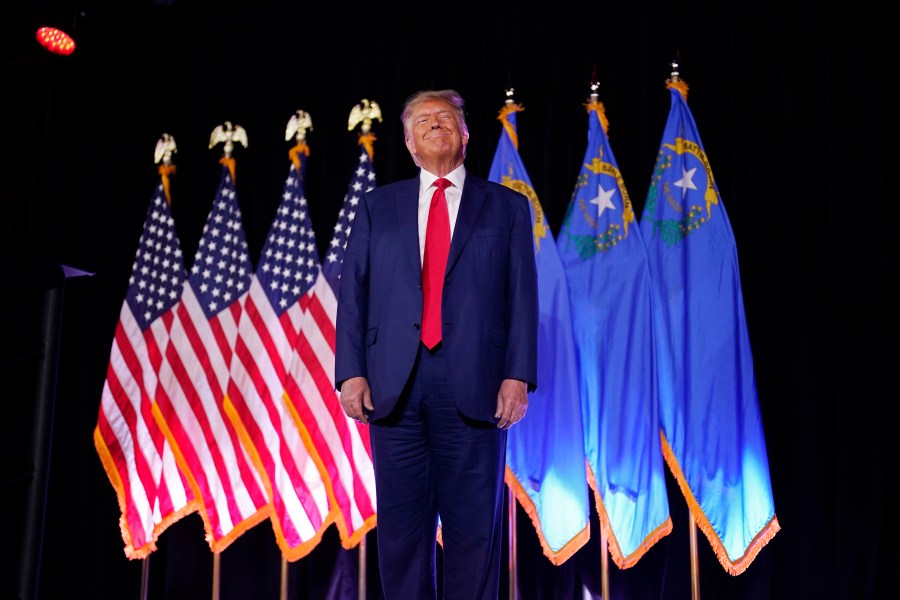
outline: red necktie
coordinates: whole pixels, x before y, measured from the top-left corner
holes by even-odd
[[[450,242],[450,233],[449,214],[444,189],[450,185],[449,181],[440,177],[433,183],[437,188],[432,196],[427,223],[422,273],[423,309],[421,339],[427,348],[433,349],[442,339],[441,315],[442,291]]]

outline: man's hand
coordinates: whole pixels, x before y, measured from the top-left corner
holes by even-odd
[[[341,386],[340,397],[340,403],[346,415],[364,424],[368,424],[368,414],[374,411],[374,406],[371,399],[371,393],[366,377],[354,377],[344,381]]]
[[[494,416],[499,419],[497,426],[498,428],[507,429],[522,419],[525,415],[528,403],[527,388],[527,384],[523,381],[512,379],[505,379],[502,383],[498,395],[496,412]]]

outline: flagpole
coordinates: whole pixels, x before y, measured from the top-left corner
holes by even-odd
[[[360,540],[359,544],[358,561],[358,600],[366,600],[366,535],[364,534]]]
[[[141,575],[141,600],[148,600],[149,574],[149,563],[150,557],[149,555],[142,560]]]
[[[691,600],[700,600],[699,583],[699,569],[698,560],[697,537],[697,528],[693,513],[689,512],[690,550],[691,586],[692,590]]]
[[[213,553],[213,571],[212,594],[212,600],[219,600],[220,594],[220,553]]]
[[[600,542],[601,580],[601,597],[605,600],[609,598],[609,582],[608,559],[608,540],[606,531],[601,524],[600,531]]]
[[[508,539],[509,561],[509,600],[518,600],[517,583],[516,534],[516,499],[512,488],[508,488],[508,514],[509,532]]]
[[[288,564],[286,559],[282,554],[281,563],[280,590],[280,600],[287,600],[288,596],[287,594],[288,588]]]

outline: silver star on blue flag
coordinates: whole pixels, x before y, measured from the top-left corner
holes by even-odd
[[[223,166],[223,176],[208,219],[204,227],[189,279],[208,320],[230,305],[248,290],[252,268],[233,181],[227,168]]]
[[[146,328],[179,300],[185,275],[181,247],[175,230],[173,218],[165,197],[162,184],[157,188],[147,215],[130,277],[126,299],[142,330]]]
[[[318,273],[319,261],[315,237],[302,184],[304,176],[292,165],[284,186],[282,200],[262,251],[257,272],[257,276],[272,306],[279,314],[285,311],[313,286]],[[302,170],[306,170],[304,160]]]
[[[362,149],[360,153],[358,165],[351,180],[335,225],[332,239],[326,252],[323,268],[323,274],[336,295],[338,297],[341,267],[346,246],[355,216],[357,207],[363,193],[370,191],[376,187],[376,179],[371,159],[366,150]]]

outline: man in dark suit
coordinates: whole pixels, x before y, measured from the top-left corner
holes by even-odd
[[[452,90],[426,90],[409,97],[401,114],[407,148],[420,171],[418,177],[383,186],[364,195],[359,203],[342,266],[337,322],[335,379],[346,415],[369,425],[376,481],[378,558],[383,589],[387,600],[431,599],[436,597],[436,540],[439,517],[443,550],[443,600],[497,600],[501,567],[507,429],[524,417],[530,392],[537,386],[538,291],[529,200],[521,194],[468,173],[463,165],[469,136],[460,95]]]

